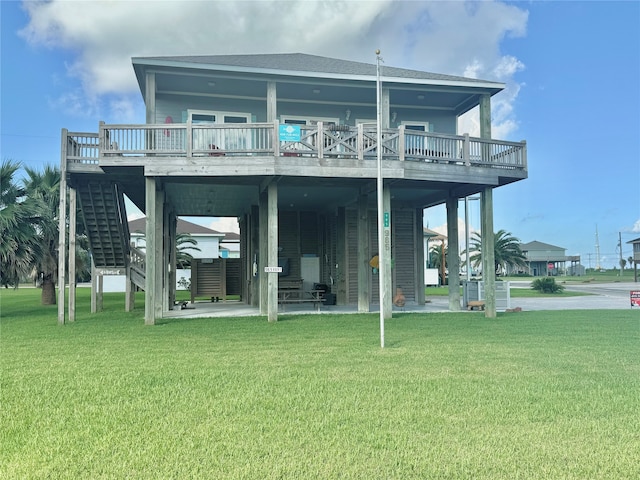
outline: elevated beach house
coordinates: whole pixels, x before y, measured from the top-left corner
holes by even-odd
[[[458,200],[480,193],[484,244],[493,245],[492,189],[527,178],[526,142],[500,141],[491,137],[491,98],[505,87],[502,83],[382,66],[378,78],[376,65],[301,54],[156,57],[133,58],[133,67],[146,108],[146,123],[137,125],[99,124],[97,133],[62,132],[63,192],[60,209],[64,212],[69,201],[72,231],[76,212],[82,212],[96,269],[124,269],[131,283],[145,290],[145,323],[152,324],[174,308],[176,216],[231,216],[240,220],[239,298],[273,320],[277,319],[279,292],[284,288],[306,288],[309,281],[325,284],[337,303],[366,311],[382,303],[385,317],[391,316],[391,296],[400,287],[408,304],[424,304],[423,208],[446,203],[448,217],[450,309],[459,309]],[[125,210],[124,195],[146,214],[144,258],[131,252]],[[383,261],[373,269],[372,259],[378,256],[377,185],[379,152],[383,187]],[[458,116],[479,106],[480,138],[457,132]],[[493,268],[485,268],[486,315],[495,315]],[[60,290],[59,321],[65,322],[64,288]],[[68,240],[61,234],[61,248],[73,250],[74,230]],[[486,264],[493,266],[492,248],[483,252]],[[378,279],[382,278],[384,301],[380,303]],[[74,287],[73,266],[69,265],[69,283]],[[64,278],[66,266],[62,261],[59,267]]]

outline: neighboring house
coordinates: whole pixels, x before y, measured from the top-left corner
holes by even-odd
[[[639,238],[626,242],[632,245],[633,250],[633,254],[632,256],[633,260],[634,274],[634,281],[638,282],[638,265],[640,262],[640,236]]]
[[[221,257],[226,258],[221,249],[223,243],[228,235],[233,235],[237,236],[237,234],[222,233],[212,229],[177,218],[176,234],[187,234],[198,243],[195,246],[198,250],[191,248],[187,244],[184,251],[197,259],[216,259]],[[132,244],[139,248],[145,248],[145,232],[146,220],[144,217],[135,220],[129,221],[129,230]]]
[[[97,268],[123,268],[135,263],[131,280],[145,289],[145,323],[152,324],[172,306],[171,276],[175,275],[168,246],[175,235],[174,219],[178,216],[227,216],[239,219],[239,263],[237,283],[242,301],[258,307],[271,320],[277,319],[279,286],[318,282],[329,286],[339,305],[357,306],[358,311],[369,311],[371,304],[380,304],[379,291],[384,291],[383,316],[391,317],[391,294],[400,286],[408,303],[424,304],[423,210],[446,203],[448,218],[458,217],[458,200],[470,195],[484,194],[480,215],[484,223],[493,224],[493,189],[528,178],[526,143],[491,138],[491,98],[506,87],[498,82],[382,66],[378,78],[376,65],[303,54],[269,54],[148,57],[133,58],[133,67],[146,108],[145,125],[99,124],[97,133],[72,133],[62,130],[62,180],[78,198]],[[131,259],[124,210],[124,194],[146,215],[146,259]],[[458,118],[476,107],[479,113],[480,138],[458,131]],[[449,265],[449,301],[453,309],[459,308],[459,258]],[[378,163],[382,181],[383,232],[378,236],[377,207]],[[367,262],[378,252],[378,239],[383,238],[380,274],[373,273]],[[448,222],[449,247],[457,251],[458,222]],[[486,290],[492,289],[496,278],[489,273],[484,280]],[[495,315],[495,306],[488,300],[486,315]],[[287,276],[270,272],[285,264]],[[65,212],[67,199],[63,197],[59,210]],[[61,232],[61,246],[66,249],[66,236]],[[64,319],[64,304],[57,313]]]
[[[228,258],[228,253],[222,247],[222,242],[228,235],[233,239],[238,235],[234,233],[223,233],[177,218],[176,234],[189,234],[197,243],[198,250],[188,247],[183,250],[188,253],[195,259],[201,259],[208,260],[220,258]],[[145,231],[146,220],[144,217],[128,222],[131,246],[142,250],[146,250]],[[126,288],[126,276],[122,274],[103,275],[103,292],[124,292]],[[191,281],[191,269],[176,268],[176,290],[184,290],[186,283]]]
[[[240,234],[233,232],[226,232],[220,244],[220,254],[221,258],[240,258]]]
[[[552,245],[537,241],[520,244],[521,251],[525,254],[527,266],[525,272],[533,276],[555,276],[559,274],[565,274],[580,276],[585,274],[585,269],[580,263],[580,256],[567,256],[565,248]],[[565,263],[570,262],[569,268]]]
[[[632,256],[635,264],[639,262],[640,262],[640,236],[639,238],[632,240],[628,241],[627,243],[632,245],[633,250],[633,254]]]

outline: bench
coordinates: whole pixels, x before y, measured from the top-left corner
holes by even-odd
[[[284,311],[284,305],[289,304],[294,304],[311,303],[317,311],[320,311],[320,305],[326,300],[322,295],[325,290],[313,290],[307,291],[286,289],[286,290],[278,290],[278,303],[282,305]]]
[[[485,302],[481,300],[476,300],[472,301],[467,302],[467,308],[469,311],[474,310],[484,310],[485,308]]]

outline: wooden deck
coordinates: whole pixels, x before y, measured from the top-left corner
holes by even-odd
[[[68,133],[66,147],[67,168],[71,171],[93,170],[103,167],[143,166],[160,168],[164,164],[170,163],[181,168],[203,164],[224,166],[233,165],[237,166],[236,174],[258,174],[263,166],[264,174],[273,174],[274,161],[286,168],[292,165],[304,165],[306,161],[312,161],[311,165],[328,163],[334,168],[342,167],[347,177],[355,173],[349,168],[375,168],[377,157],[377,134],[375,129],[362,125],[356,127],[327,125],[301,126],[299,141],[279,141],[279,122],[273,123],[224,124],[100,125],[98,133]],[[382,161],[392,166],[398,162],[410,162],[416,169],[421,164],[435,164],[448,166],[481,167],[500,170],[502,175],[522,178],[527,172],[526,142],[510,142],[408,130],[401,126],[396,129],[385,129],[382,133]],[[180,175],[179,171],[170,174]]]

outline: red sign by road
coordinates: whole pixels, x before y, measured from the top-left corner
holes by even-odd
[[[640,307],[640,291],[630,291],[630,297],[631,307],[637,306]]]

